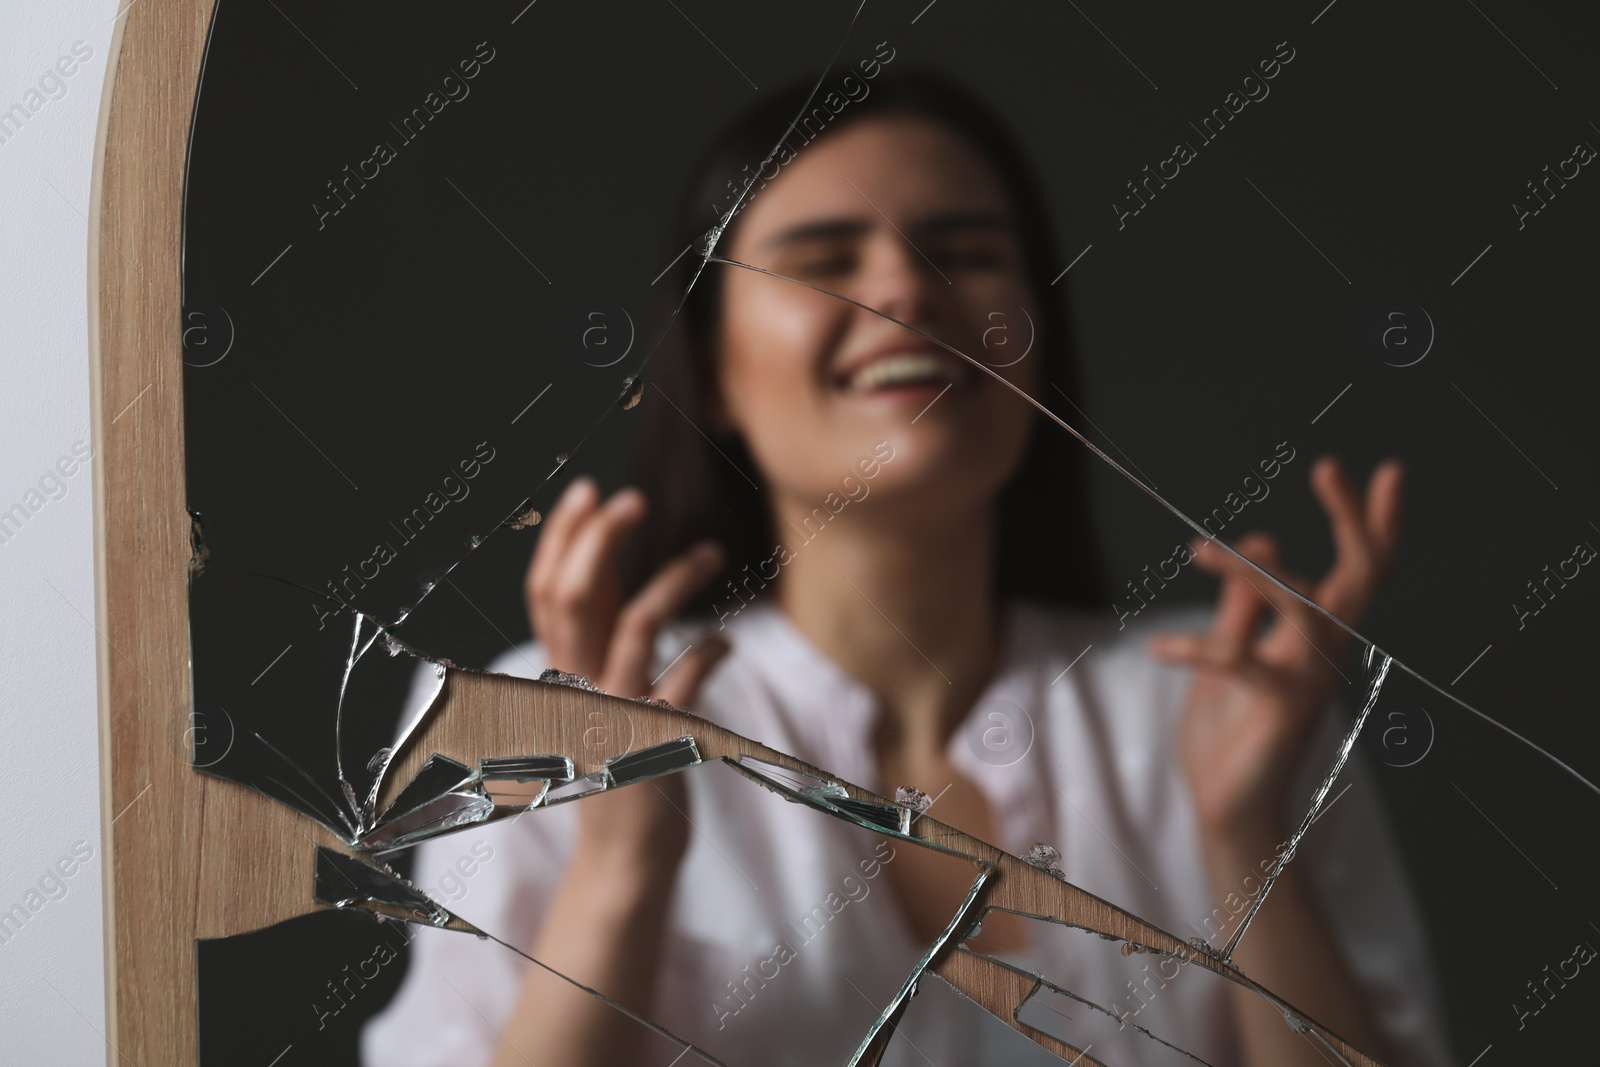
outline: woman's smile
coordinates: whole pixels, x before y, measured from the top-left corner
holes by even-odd
[[[832,376],[836,391],[856,396],[884,397],[893,400],[922,400],[956,386],[965,388],[973,383],[973,371],[964,360],[914,335],[903,340],[893,340],[848,361]]]

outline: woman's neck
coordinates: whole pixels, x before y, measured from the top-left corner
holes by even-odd
[[[773,525],[795,554],[778,578],[778,604],[803,634],[879,697],[885,716],[878,728],[890,734],[896,747],[939,752],[993,675],[999,659],[999,611],[995,594],[996,508],[976,507],[931,519],[904,515],[880,505],[871,510],[847,508],[801,545],[781,514]],[[803,507],[779,509],[803,514]]]

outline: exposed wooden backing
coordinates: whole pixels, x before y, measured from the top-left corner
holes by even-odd
[[[182,1066],[197,1062],[194,940],[254,930],[311,910],[312,844],[340,844],[320,826],[247,788],[196,773],[186,764],[190,686],[185,580],[190,547],[183,480],[179,248],[183,171],[192,108],[211,0],[140,0],[120,16],[103,103],[92,219],[90,336],[95,386],[98,620],[104,640],[99,651],[106,852],[109,1061]],[[391,773],[402,783],[435,750],[469,763],[486,756],[565,752],[586,772],[617,751],[595,740],[592,716],[630,725],[633,749],[691,732],[707,757],[747,753],[804,770],[813,769],[697,718],[596,694],[477,673],[452,671],[435,714]],[[1190,952],[1182,942],[1067,884],[927,817],[915,824],[919,837],[997,866],[986,903],[1066,921],[1164,950]],[[1009,1021],[1029,983],[1010,972],[966,954],[951,954],[937,966],[943,977]],[[1323,1031],[1354,1065],[1376,1063]],[[1042,1039],[1070,1060],[1077,1050]]]

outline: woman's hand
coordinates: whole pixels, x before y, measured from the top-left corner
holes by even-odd
[[[593,482],[582,477],[569,486],[551,512],[528,571],[525,590],[534,633],[546,647],[550,667],[587,677],[606,692],[629,698],[652,697],[687,706],[728,646],[719,640],[697,642],[658,680],[652,678],[653,653],[660,631],[722,566],[722,552],[713,544],[700,544],[667,564],[624,604],[617,558],[624,543],[645,516],[646,502],[638,491],[625,488],[603,503]],[[599,991],[633,1011],[649,1012],[658,980],[673,880],[691,831],[683,775],[673,774],[577,800],[579,839],[529,954],[569,980]],[[640,1031],[619,1024],[618,1012],[578,987],[531,968],[513,1014],[500,1033],[496,1067],[527,1064],[522,1048],[541,1048],[544,1062],[580,1065],[638,1062]]]
[[[624,604],[617,557],[646,514],[646,500],[636,489],[623,489],[604,502],[591,479],[579,478],[568,487],[550,513],[526,576],[525,593],[534,633],[547,649],[549,667],[587,677],[607,693],[630,698],[653,697],[686,707],[729,646],[719,638],[703,641],[690,648],[656,684],[651,678],[657,636],[699,588],[722,568],[723,554],[715,543],[702,542],[667,564]],[[681,776],[673,775],[580,801],[582,832],[575,863],[586,868],[633,875],[635,880],[652,881],[674,869],[688,842],[687,800]]]
[[[1315,611],[1277,587],[1223,549],[1204,540],[1197,545],[1196,563],[1223,578],[1217,608],[1209,634],[1162,635],[1151,640],[1150,651],[1164,661],[1190,664],[1197,670],[1180,726],[1180,750],[1194,794],[1202,832],[1210,841],[1270,852],[1281,837],[1279,819],[1288,786],[1312,730],[1334,687],[1338,663],[1348,650],[1349,635]],[[1402,475],[1399,461],[1384,461],[1373,473],[1364,502],[1333,458],[1326,456],[1312,467],[1311,484],[1331,523],[1336,552],[1335,565],[1317,584],[1283,570],[1275,538],[1258,532],[1239,539],[1236,550],[1353,627],[1364,614],[1392,562],[1399,527]],[[1274,608],[1278,618],[1264,636],[1257,636],[1263,617]]]

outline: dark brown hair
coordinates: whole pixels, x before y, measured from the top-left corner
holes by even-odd
[[[904,116],[934,120],[967,139],[998,172],[1018,222],[1025,270],[1036,290],[1043,379],[1071,397],[1078,393],[1065,312],[1056,293],[1041,281],[1057,266],[1048,215],[1026,159],[997,116],[976,97],[940,76],[911,71],[880,75],[864,98],[847,103],[820,131],[811,137],[790,125],[808,99],[810,83],[781,92],[731,125],[703,158],[681,206],[669,244],[672,254],[695,243],[660,282],[671,300],[660,318],[664,322],[701,266],[702,238],[733,205],[738,191],[769,162],[780,137],[793,149],[867,117]],[[740,471],[759,482],[761,474],[739,437],[713,431],[709,403],[716,387],[713,340],[720,315],[723,272],[737,268],[708,264],[645,370],[644,423],[633,484],[643,490],[652,508],[628,568],[633,588],[697,539],[714,538],[727,549],[729,575],[772,556],[775,540],[763,498]],[[1023,461],[1000,497],[998,595],[1048,604],[1103,607],[1108,601],[1087,508],[1087,452],[1080,443],[1039,416]],[[739,218],[736,213],[717,247],[725,253]],[[714,584],[697,608],[728,596]]]

